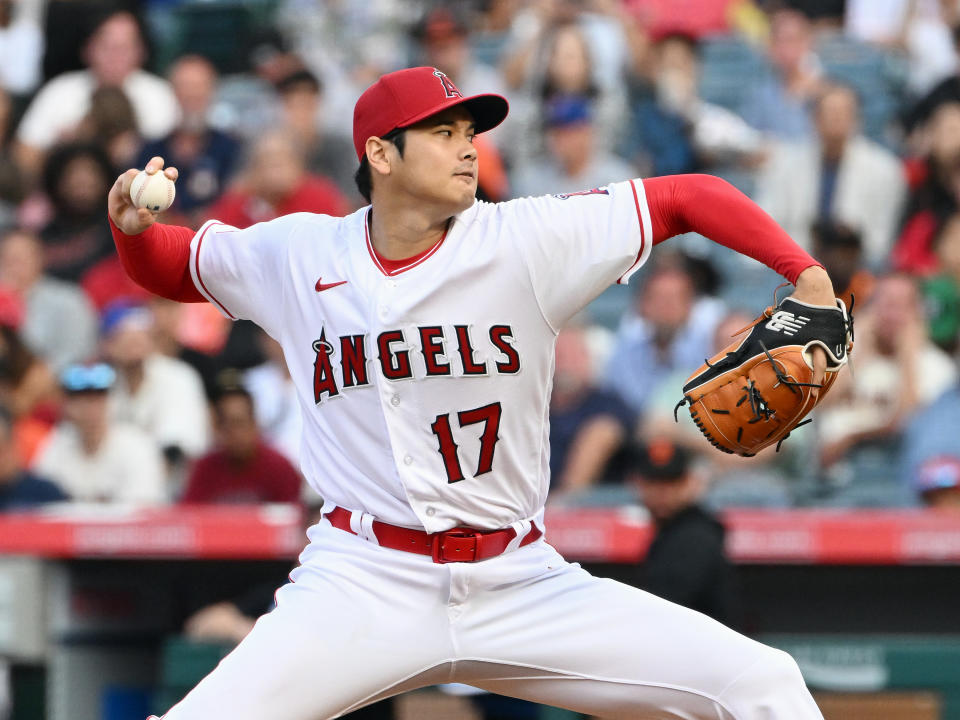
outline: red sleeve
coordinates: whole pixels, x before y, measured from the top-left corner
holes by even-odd
[[[141,286],[157,295],[180,302],[206,302],[206,298],[196,289],[189,270],[190,244],[195,233],[190,228],[155,223],[142,233],[135,235],[126,235],[110,220],[110,226],[122,265],[130,277]]]
[[[643,181],[652,224],[654,245],[682,233],[696,232],[724,246],[762,262],[795,284],[800,273],[808,267],[820,264],[805,251],[765,212],[745,195],[722,179],[707,175],[690,174],[651,178]]]

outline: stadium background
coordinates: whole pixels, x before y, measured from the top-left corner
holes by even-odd
[[[745,462],[718,456],[672,408],[686,375],[770,301],[778,279],[772,272],[700,237],[684,236],[659,247],[635,287],[609,289],[561,335],[552,419],[554,487],[548,511],[552,542],[593,571],[644,585],[643,559],[654,529],[638,492],[629,444],[656,441],[690,449],[696,500],[726,522],[726,550],[736,567],[739,628],[795,654],[828,719],[960,719],[960,615],[956,611],[960,556],[960,393],[957,352],[960,327],[960,4],[953,0],[470,0],[443,3],[395,0],[158,0],[107,4],[90,0],[0,0],[0,682],[0,716],[18,719],[127,720],[169,707],[244,631],[245,617],[262,612],[304,540],[301,528],[318,503],[296,475],[297,420],[289,382],[275,346],[243,322],[231,326],[209,306],[180,307],[146,295],[124,278],[106,223],[105,194],[117,173],[160,153],[181,169],[177,202],[164,220],[196,227],[209,216],[241,226],[299,210],[343,214],[359,206],[349,134],[353,101],[381,73],[418,63],[440,66],[465,93],[500,92],[512,102],[507,124],[479,140],[482,197],[495,202],[530,194],[574,192],[629,177],[699,171],[722,176],[756,200],[826,265],[838,292],[856,295],[857,337],[854,371],[784,448]],[[395,717],[570,717],[559,711],[461,696],[451,687],[398,700]]]

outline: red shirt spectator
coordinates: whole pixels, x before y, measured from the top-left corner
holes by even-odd
[[[239,187],[226,192],[212,207],[209,212],[212,218],[241,229],[251,225],[291,213],[308,212],[339,216],[344,215],[348,209],[345,198],[333,182],[322,177],[306,174],[292,191],[273,204],[247,189]]]
[[[298,212],[308,212],[342,216],[349,210],[347,200],[331,180],[306,172],[303,155],[296,140],[288,133],[274,132],[261,136],[254,145],[250,159],[238,183],[224,194],[210,209],[209,216],[227,224],[242,228],[286,214]]]
[[[231,387],[221,392],[214,405],[218,448],[197,460],[191,473],[181,503],[237,503],[280,502],[295,503],[300,501],[301,479],[297,471],[284,456],[264,443],[255,422],[252,397],[241,386]]]

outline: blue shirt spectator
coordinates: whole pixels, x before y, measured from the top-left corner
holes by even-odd
[[[579,432],[588,422],[596,418],[607,418],[620,427],[624,438],[631,433],[636,422],[636,415],[615,393],[593,387],[590,393],[580,398],[574,405],[561,409],[552,409],[550,416],[550,463],[551,477],[560,478],[566,465],[569,454]],[[605,479],[602,475],[600,481]]]
[[[237,140],[211,126],[208,120],[211,103],[217,87],[217,72],[209,61],[199,55],[186,55],[176,61],[169,72],[169,79],[181,109],[181,120],[170,134],[143,145],[136,167],[144,167],[153,156],[162,156],[167,165],[176,166],[179,172],[174,209],[189,216],[213,203],[223,192],[235,169],[243,150]]]
[[[921,468],[925,462],[939,456],[960,456],[960,389],[960,385],[954,385],[926,407],[915,414],[906,427],[902,454],[901,475],[903,482],[909,487],[915,487]]]
[[[626,318],[618,332],[617,340],[605,373],[606,385],[613,390],[638,414],[644,413],[649,399],[657,388],[679,371],[687,373],[703,364],[704,359],[712,355],[713,333],[721,314],[715,302],[696,299],[693,282],[689,274],[680,268],[666,266],[652,270],[645,280],[639,295],[638,316]]]
[[[636,422],[635,415],[616,394],[598,387],[595,378],[587,328],[571,327],[563,330],[557,338],[553,388],[550,401],[550,466],[553,501],[562,495],[571,496],[609,478],[612,462],[631,435]]]
[[[784,9],[773,13],[770,22],[770,42],[768,54],[772,72],[768,77],[750,82],[751,87],[740,109],[740,114],[752,127],[781,139],[798,140],[813,136],[812,101],[820,90],[820,63],[813,49],[813,36],[809,20],[798,10]]]

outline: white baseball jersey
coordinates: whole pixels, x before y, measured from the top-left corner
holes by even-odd
[[[460,525],[489,530],[540,518],[548,487],[548,411],[557,329],[610,283],[626,281],[651,252],[651,224],[641,182],[630,181],[583,193],[495,204],[477,203],[454,219],[444,239],[425,255],[389,272],[378,262],[367,233],[368,208],[341,219],[309,214],[292,215],[243,230],[208,222],[192,240],[191,269],[196,286],[229,317],[253,319],[282,344],[303,412],[302,468],[312,485],[331,503],[393,523],[439,531]],[[703,720],[823,720],[793,660],[702,615],[621,583],[592,577],[578,565],[567,563],[543,538],[480,562],[436,563],[428,556],[381,547],[361,518],[357,534],[341,531],[325,519],[312,526],[298,566],[276,596],[276,605],[211,673],[165,715],[163,720],[336,718],[376,700],[435,683],[455,682],[601,717],[664,717]]]
[[[652,246],[651,222],[641,181],[628,181],[581,193],[522,199],[500,204],[476,203],[453,219],[445,236],[427,255],[392,272],[381,267],[370,241],[367,207],[344,218],[298,213],[240,230],[215,221],[207,222],[191,241],[191,270],[196,287],[228,317],[254,320],[282,345],[303,413],[301,464],[304,475],[325,500],[396,525],[421,526],[433,534],[459,525],[491,530],[541,516],[549,482],[549,405],[556,334],[566,321],[613,282],[625,282],[648,257]]]

